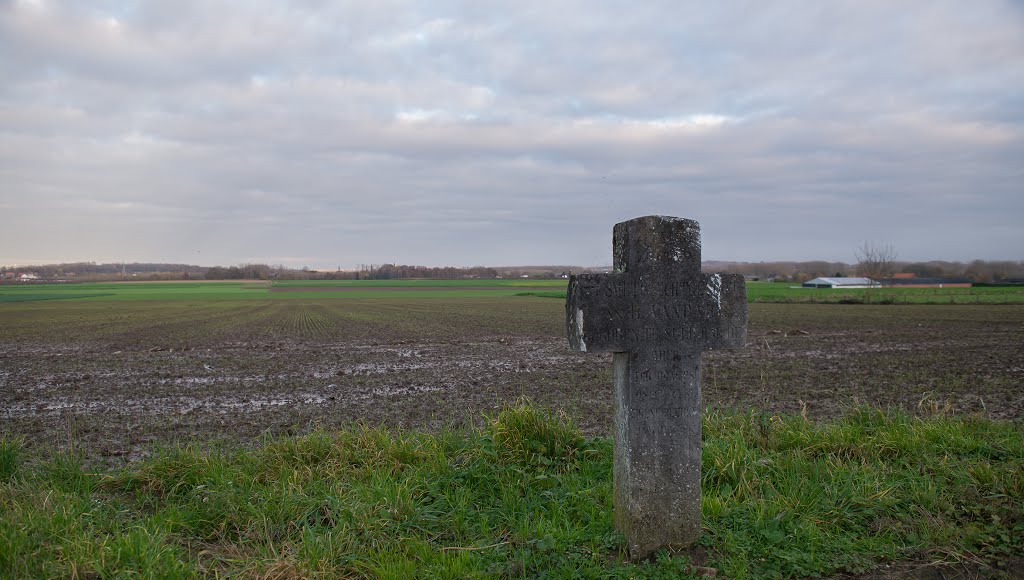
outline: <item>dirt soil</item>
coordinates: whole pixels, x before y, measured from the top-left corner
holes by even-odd
[[[539,298],[461,299],[315,299],[232,302],[73,302],[0,305],[0,433],[25,435],[31,446],[75,447],[111,466],[146,454],[155,446],[190,439],[255,442],[261,434],[305,432],[317,426],[334,427],[357,421],[428,430],[476,420],[521,397],[567,411],[589,434],[607,434],[611,418],[611,356],[570,352],[563,332],[563,301]],[[709,407],[806,414],[815,420],[836,417],[858,403],[900,407],[915,413],[981,413],[997,419],[1022,419],[1024,408],[1024,306],[897,306],[752,304],[746,349],[705,353],[702,396]]]

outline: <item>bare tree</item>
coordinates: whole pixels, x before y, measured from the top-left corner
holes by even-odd
[[[858,275],[877,281],[891,277],[894,271],[897,254],[892,244],[888,243],[864,242],[856,254],[857,260],[856,271]]]

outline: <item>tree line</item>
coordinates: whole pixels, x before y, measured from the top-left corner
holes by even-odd
[[[901,261],[893,259],[886,264],[870,260],[853,264],[825,261],[809,261],[743,262],[715,263],[715,270],[742,274],[766,280],[771,279],[782,281],[801,282],[823,276],[865,276],[873,278],[884,278],[898,272],[911,273],[918,277],[933,278],[966,277],[977,283],[993,283],[1003,280],[1024,278],[1024,261],[996,261],[976,260],[969,262],[941,261]]]
[[[180,280],[184,279],[229,280],[378,280],[420,278],[431,279],[459,279],[508,277],[555,278],[569,272],[602,271],[602,268],[588,269],[566,266],[517,268],[473,267],[437,267],[391,264],[363,264],[352,270],[317,271],[306,268],[292,268],[281,265],[253,264],[207,267],[184,264],[156,263],[110,263],[79,262],[43,265],[0,267],[0,274],[9,280],[22,273],[33,273],[43,280],[89,281],[110,280]],[[705,270],[730,272],[767,280],[799,282],[822,276],[866,276],[881,279],[896,272],[908,272],[920,277],[966,277],[977,283],[992,283],[1010,279],[1024,279],[1024,261],[997,261],[975,260],[970,262],[938,261],[919,262],[895,260],[892,253],[873,254],[867,253],[855,264],[827,261],[705,262]]]
[[[92,281],[129,279],[134,280],[180,280],[184,279],[227,280],[361,280],[376,280],[418,278],[441,279],[494,278],[500,275],[497,269],[482,266],[468,267],[433,267],[391,264],[374,264],[362,265],[354,270],[320,271],[304,268],[291,268],[280,265],[250,263],[233,266],[220,266],[206,267],[194,265],[159,263],[119,263],[99,264],[92,262],[71,263],[0,267],[0,276],[6,275],[10,278],[23,273],[32,273],[42,280]]]

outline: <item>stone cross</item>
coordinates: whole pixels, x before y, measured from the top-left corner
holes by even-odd
[[[566,305],[567,334],[571,348],[583,352],[614,352],[614,518],[616,526],[625,536],[631,558],[645,558],[662,547],[681,548],[693,544],[701,534],[701,420],[700,373],[702,350],[743,347],[746,334],[747,306],[743,276],[736,274],[702,274],[699,226],[696,221],[664,216],[646,216],[615,224],[613,232],[613,272],[609,274],[586,274],[570,276]]]

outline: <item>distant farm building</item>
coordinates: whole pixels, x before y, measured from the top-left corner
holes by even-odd
[[[880,287],[879,283],[869,278],[861,277],[819,277],[803,283],[802,286],[806,288],[841,288],[845,289],[862,288],[869,288]]]

